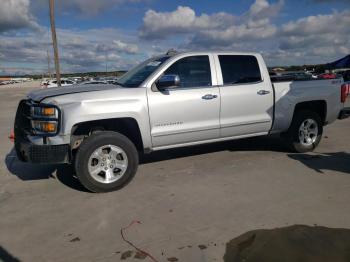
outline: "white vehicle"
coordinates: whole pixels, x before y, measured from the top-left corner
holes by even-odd
[[[45,83],[47,84],[43,83],[43,87],[45,88],[49,88],[58,87],[57,82],[57,80],[49,80]],[[75,82],[70,80],[62,79],[61,82],[61,87],[66,86],[70,86],[75,84]]]
[[[187,52],[185,53],[170,53],[147,60],[131,70],[120,78],[117,85],[82,85],[33,91],[26,99],[21,101],[17,111],[15,123],[15,147],[19,160],[36,163],[69,163],[74,164],[77,176],[84,186],[93,192],[105,192],[118,189],[127,184],[136,173],[138,165],[138,152],[147,153],[165,149],[280,133],[290,150],[297,152],[313,151],[321,141],[324,126],[350,116],[349,93],[349,85],[343,85],[342,79],[297,81],[287,80],[280,82],[272,82],[262,56],[255,53],[215,52]]]
[[[85,85],[89,85],[104,84],[109,84],[105,81],[93,80],[95,81],[86,81],[79,84]]]

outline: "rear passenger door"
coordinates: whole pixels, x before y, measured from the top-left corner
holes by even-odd
[[[260,68],[265,68],[262,58],[251,55],[219,55],[215,56],[218,72],[218,81],[220,89],[221,99],[220,119],[221,131],[221,137],[249,136],[252,135],[263,135],[268,133],[272,125],[273,117],[273,92],[270,79],[263,79],[263,75]]]

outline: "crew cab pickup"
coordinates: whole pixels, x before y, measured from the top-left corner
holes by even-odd
[[[313,150],[320,142],[324,126],[335,121],[349,116],[348,98],[349,94],[349,85],[343,85],[343,79],[271,82],[267,68],[261,55],[253,53],[217,52],[189,52],[181,53],[172,52],[147,60],[129,71],[114,85],[78,85],[33,91],[19,103],[15,121],[15,149],[20,160],[35,163],[67,163],[74,164],[77,176],[85,187],[94,192],[105,192],[118,189],[127,184],[137,171],[139,153],[148,153],[159,150],[279,133],[285,140],[290,149],[296,152],[305,152]]]

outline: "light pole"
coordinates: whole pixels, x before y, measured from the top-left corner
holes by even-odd
[[[56,31],[55,24],[54,4],[54,0],[49,0],[50,14],[51,31],[52,35],[53,46],[54,52],[54,56],[56,73],[57,85],[61,87],[60,70],[59,59],[57,43]]]
[[[47,55],[48,69],[48,76],[51,80],[52,78],[51,72],[50,59],[49,52],[47,49]]]

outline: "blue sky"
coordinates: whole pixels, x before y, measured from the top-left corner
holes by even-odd
[[[149,0],[56,0],[56,23],[62,68],[63,72],[105,71],[106,62],[109,70],[127,69],[146,58],[166,51],[171,48],[182,50],[213,50],[254,51],[262,53],[270,66],[283,65],[321,63],[333,61],[350,53],[350,0],[244,0],[238,1],[218,0],[214,1],[204,0],[175,0],[171,1]],[[0,74],[45,73],[47,69],[47,51],[52,58],[52,51],[49,27],[48,0],[2,0],[0,12]]]

